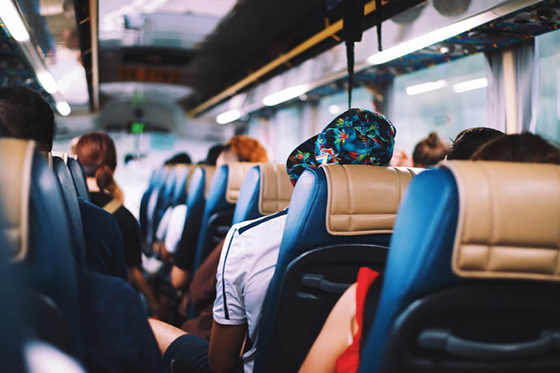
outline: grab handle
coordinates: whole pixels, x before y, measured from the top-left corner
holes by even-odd
[[[560,331],[543,331],[539,339],[527,342],[504,344],[473,341],[453,336],[450,330],[433,328],[425,330],[421,332],[418,338],[419,345],[427,350],[445,352],[450,354],[467,358],[480,359],[524,358],[544,355],[552,349],[558,349],[560,344]]]
[[[320,289],[327,292],[335,294],[341,294],[349,288],[351,284],[332,282],[325,279],[323,275],[317,274],[304,274],[302,277],[302,283],[308,287]]]

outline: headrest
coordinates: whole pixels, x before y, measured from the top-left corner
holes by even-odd
[[[14,261],[20,261],[24,259],[28,251],[29,229],[29,198],[34,149],[34,142],[15,139],[0,139],[0,159],[2,159],[2,167],[0,167],[0,206],[2,206],[2,214],[0,214],[0,228],[5,237],[10,258]]]
[[[421,169],[402,168],[358,165],[337,165],[333,164],[321,166],[325,169],[328,186],[328,195],[326,219],[326,227],[329,234],[337,236],[350,236],[372,234],[383,234],[392,233],[394,223],[398,209],[406,188],[411,180]]]
[[[205,198],[208,198],[208,195],[215,171],[216,171],[216,167],[212,166],[201,166],[204,170],[205,184]]]
[[[285,164],[261,163],[259,165],[261,178],[260,183],[259,206],[259,212],[263,215],[269,215],[282,210],[288,206],[293,192],[293,187],[288,176],[286,169]]]
[[[560,281],[560,166],[543,164],[487,162],[453,161],[441,163],[441,167],[449,169],[455,177],[459,194],[459,214],[452,261],[452,269],[458,276],[476,278],[519,279]]]
[[[236,203],[239,196],[240,189],[246,174],[253,167],[258,163],[244,162],[239,162],[237,163],[232,163],[228,165],[228,177],[226,193],[226,198],[227,202],[234,204]]]

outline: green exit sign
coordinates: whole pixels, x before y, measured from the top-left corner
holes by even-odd
[[[146,131],[147,127],[145,123],[139,122],[135,122],[131,124],[131,133],[136,134],[142,133]]]

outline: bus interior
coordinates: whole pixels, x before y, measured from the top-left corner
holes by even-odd
[[[0,268],[0,372],[560,372],[560,177],[560,63],[560,0],[0,0]],[[464,158],[452,156],[473,128],[491,136]],[[23,128],[40,126],[54,112],[54,131],[45,150],[37,132],[25,136]],[[13,119],[17,105],[25,120]],[[437,149],[422,158],[422,147]]]

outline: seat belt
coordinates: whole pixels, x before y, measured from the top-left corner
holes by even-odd
[[[113,199],[105,205],[104,204],[103,209],[111,214],[112,214],[122,206],[122,203],[116,199]]]

